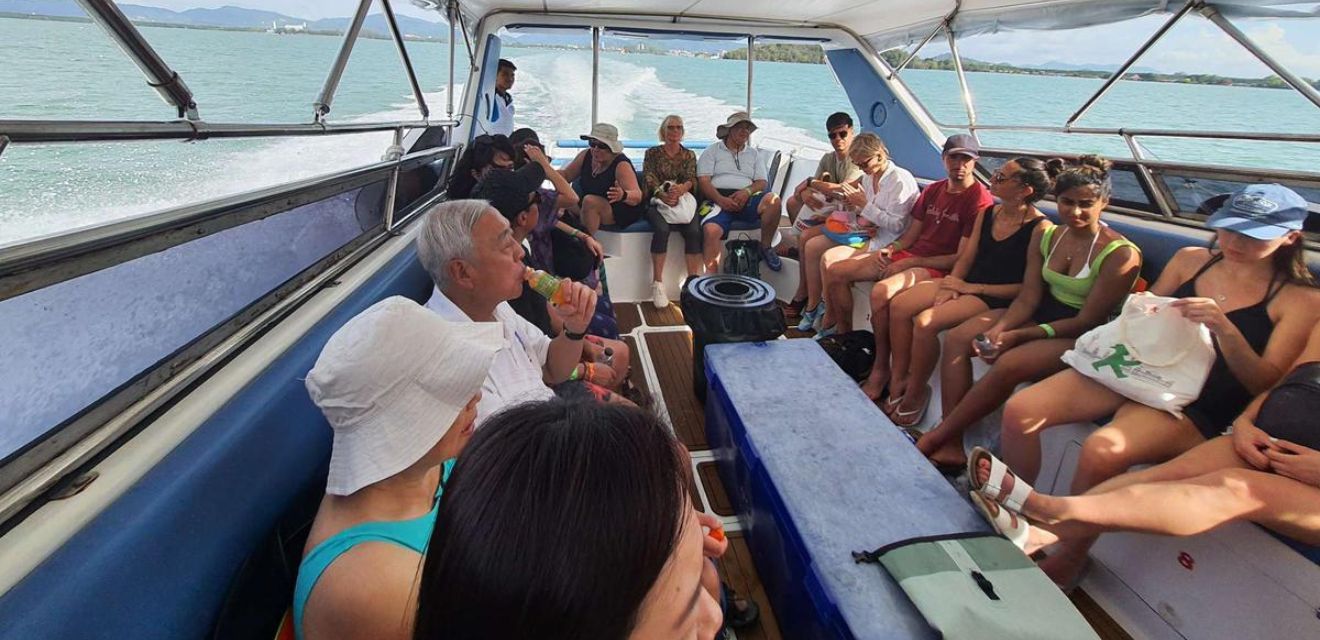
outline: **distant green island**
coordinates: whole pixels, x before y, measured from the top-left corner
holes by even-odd
[[[1244,78],[1228,77],[1210,74],[1160,73],[1150,72],[1128,72],[1122,79],[1132,81],[1254,87],[1261,88],[1284,89],[1291,88],[1282,79],[1274,75],[1261,78]],[[1028,68],[1002,63],[990,63],[963,58],[964,71],[1026,75],[1080,77],[1084,78],[1105,79],[1113,74],[1109,70]],[[825,60],[824,51],[818,45],[798,45],[775,44],[757,46],[755,59],[759,61],[823,64]],[[954,71],[955,67],[951,57],[946,55],[932,58],[916,57],[905,68],[916,69]],[[892,49],[881,53],[881,57],[891,66],[898,66],[908,54],[900,50]],[[747,60],[747,48],[743,47],[723,53],[722,58],[734,60]],[[1320,80],[1305,79],[1313,86],[1320,90]]]

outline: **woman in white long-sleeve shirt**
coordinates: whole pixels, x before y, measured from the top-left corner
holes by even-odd
[[[838,209],[822,227],[823,233],[810,238],[803,246],[803,258],[806,267],[807,299],[798,329],[806,331],[823,316],[825,306],[821,303],[822,287],[822,257],[826,251],[841,245],[848,245],[858,254],[876,251],[900,237],[911,221],[910,213],[919,193],[918,185],[910,172],[892,162],[886,147],[878,136],[872,133],[864,133],[857,136],[849,147],[849,157],[864,173],[857,181],[840,185]],[[842,225],[848,229],[839,228],[845,217],[848,221]]]

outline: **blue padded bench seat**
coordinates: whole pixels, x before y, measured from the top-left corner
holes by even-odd
[[[424,303],[433,286],[410,246],[328,315],[120,497],[0,599],[0,637],[42,639],[132,638],[137,640],[209,637],[239,570],[295,499],[324,484],[332,433],[305,390],[303,379],[331,334],[353,316],[385,296],[403,295]]]
[[[887,424],[879,410],[812,340],[783,340],[766,343],[717,344],[707,348],[708,401],[706,407],[708,438],[735,509],[749,526],[748,545],[786,638],[932,638],[937,637],[895,582],[877,565],[854,563],[851,551],[870,550],[911,537],[989,531],[988,525],[898,430]],[[797,385],[793,392],[799,401],[785,403],[782,389],[766,376],[770,371],[793,371]]]

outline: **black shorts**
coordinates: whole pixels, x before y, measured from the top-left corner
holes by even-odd
[[[1047,292],[1042,295],[1042,299],[1032,316],[1032,321],[1038,324],[1051,323],[1060,320],[1074,317],[1081,311],[1059,301]]]
[[[624,201],[620,201],[612,204],[612,209],[615,225],[622,229],[630,226],[643,218],[646,210],[645,199],[644,197],[642,203],[635,205],[629,205]]]
[[[1007,308],[1012,304],[1013,300],[1011,299],[1000,298],[981,294],[973,294],[979,299],[986,304],[989,309],[994,310]]]

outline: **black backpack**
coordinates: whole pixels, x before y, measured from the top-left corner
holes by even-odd
[[[875,353],[874,334],[867,330],[856,330],[845,333],[832,335],[821,339],[818,343],[843,371],[859,382],[868,376],[874,361]]]
[[[740,275],[760,279],[761,244],[756,240],[731,240],[726,243],[723,259],[722,271],[727,274]]]

